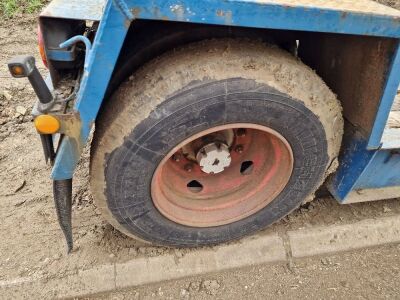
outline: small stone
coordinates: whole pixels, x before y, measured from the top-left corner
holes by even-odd
[[[50,260],[47,256],[42,262],[44,265],[48,264]]]
[[[11,94],[7,91],[5,90],[1,92],[1,94],[6,100],[10,101],[12,98]]]
[[[112,253],[108,256],[111,258],[114,258],[115,256],[116,255]]]
[[[202,284],[202,288],[207,292],[205,293],[212,295],[216,295],[220,287],[220,284],[215,280],[204,280]]]
[[[185,296],[189,294],[187,290],[185,289],[181,289],[180,294],[182,295],[180,296]]]
[[[332,261],[328,258],[322,258],[321,261],[322,264],[325,265],[332,265]]]
[[[189,285],[188,290],[191,292],[197,292],[201,289],[200,288],[201,283],[199,282],[191,282]]]
[[[21,115],[24,116],[26,114],[27,110],[25,107],[21,106],[17,106],[16,108],[16,112]]]

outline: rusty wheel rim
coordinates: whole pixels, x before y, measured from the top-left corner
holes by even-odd
[[[293,170],[293,152],[285,138],[273,129],[261,125],[242,123],[238,123],[215,127],[201,132],[187,139],[171,150],[165,158],[161,161],[154,174],[151,185],[151,193],[153,202],[158,211],[167,218],[179,224],[195,227],[208,227],[224,225],[243,219],[261,210],[274,200],[282,191],[288,183]],[[226,143],[229,154],[230,164],[223,171],[217,174],[207,173],[203,170],[193,153],[189,153],[188,148],[197,146],[198,151],[205,151],[198,145],[202,140],[208,146],[210,137],[219,139],[215,143]]]

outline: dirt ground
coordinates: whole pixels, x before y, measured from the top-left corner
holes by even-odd
[[[363,299],[400,299],[400,290],[398,284],[400,277],[400,245],[394,245],[321,257],[316,257],[296,260],[290,268],[284,264],[276,264],[260,266],[239,270],[178,280],[156,285],[124,290],[102,295],[97,295],[88,299],[111,300],[144,299],[196,299],[200,300],[215,299]]]
[[[73,214],[75,249],[71,255],[66,255],[65,244],[57,222],[52,197],[52,187],[49,178],[51,168],[45,165],[39,139],[32,125],[31,108],[35,100],[34,92],[25,79],[15,80],[9,77],[6,65],[7,60],[14,55],[35,53],[40,71],[45,71],[39,58],[36,46],[36,21],[34,17],[25,16],[11,21],[0,20],[0,221],[0,254],[0,280],[9,280],[19,277],[48,279],[74,273],[93,265],[116,261],[121,262],[140,256],[156,256],[168,253],[183,253],[196,250],[171,249],[140,244],[116,231],[102,219],[88,188],[88,151],[83,155],[74,179]],[[355,222],[367,218],[376,218],[400,214],[400,201],[395,200],[340,206],[330,197],[319,199],[297,210],[291,215],[269,228],[264,232],[283,231],[314,226]],[[382,276],[376,279],[380,281],[386,278],[384,272],[398,272],[398,265],[390,267],[390,263],[379,268],[379,261],[375,261],[375,267]],[[223,275],[219,281],[226,285],[240,282],[240,273],[231,275]],[[254,275],[268,272],[262,268],[260,272]],[[254,288],[249,281],[249,289]],[[209,284],[216,286],[213,282]]]

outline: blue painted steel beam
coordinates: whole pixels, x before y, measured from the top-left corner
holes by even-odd
[[[372,13],[359,13],[349,12],[338,9],[328,9],[321,7],[306,7],[299,5],[288,6],[259,1],[233,0],[222,1],[218,0],[179,1],[173,0],[127,0],[128,5],[133,12],[136,18],[145,19],[178,21],[222,25],[228,25],[261,28],[323,32],[362,35],[394,37],[400,38],[400,16],[376,15]]]
[[[52,172],[52,178],[55,180],[62,180],[72,178],[76,166],[79,160],[82,149],[86,143],[102,102],[106,90],[123,43],[130,24],[125,15],[112,1],[108,1],[105,7],[102,19],[99,26],[93,46],[88,55],[87,68],[83,75],[79,92],[75,103],[74,110],[79,113],[82,126],[80,136],[79,144],[74,143],[74,140],[65,136],[60,145]]]

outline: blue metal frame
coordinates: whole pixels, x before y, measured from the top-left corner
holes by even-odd
[[[400,33],[399,29],[400,19],[389,16],[346,12],[340,10],[326,9],[319,7],[308,7],[297,5],[292,6],[273,4],[266,2],[243,0],[201,0],[197,1],[155,0],[151,1],[145,0],[126,0],[128,6],[132,8],[135,18],[158,20],[167,20],[222,25],[242,26],[247,27],[322,32],[391,37],[400,38]]]
[[[177,1],[173,0],[108,0],[92,48],[88,53],[86,69],[83,76],[80,89],[74,109],[79,113],[82,123],[81,135],[78,145],[66,136],[59,147],[52,175],[53,179],[60,180],[71,178],[98,112],[130,24],[133,18],[190,22],[207,24],[241,26],[259,28],[294,30],[376,36],[380,36],[400,39],[400,17],[359,13],[316,7],[288,6],[248,0],[200,0],[196,1],[186,0]],[[332,181],[331,190],[338,199],[344,199],[349,192],[359,184],[358,179],[366,177],[365,172],[377,156],[377,151],[367,151],[367,149],[378,149],[381,145],[381,138],[396,91],[397,87],[400,82],[400,48],[398,48],[389,71],[386,85],[369,141],[362,137],[356,138],[346,146],[347,151],[343,159],[343,163]]]
[[[400,80],[400,43],[397,47],[396,52],[392,61],[390,69],[388,73],[387,80],[377,114],[371,133],[368,144],[368,149],[379,149],[382,145],[382,138],[389,115],[399,86]]]
[[[85,64],[87,66],[81,81],[81,85],[74,108],[79,113],[82,125],[80,137],[78,144],[72,138],[65,136],[57,152],[55,163],[52,172],[52,178],[55,180],[63,180],[72,178],[76,166],[79,160],[82,149],[86,143],[102,102],[107,87],[127,32],[129,28],[130,22],[113,1],[108,1],[104,9],[104,14],[99,26],[97,34],[92,47],[88,54]]]
[[[396,186],[400,186],[400,153],[396,150],[367,150],[368,141],[359,133],[355,131],[344,137],[343,147],[344,151],[340,160],[340,166],[337,172],[332,176],[328,182],[328,188],[339,202],[345,202],[352,191]]]

